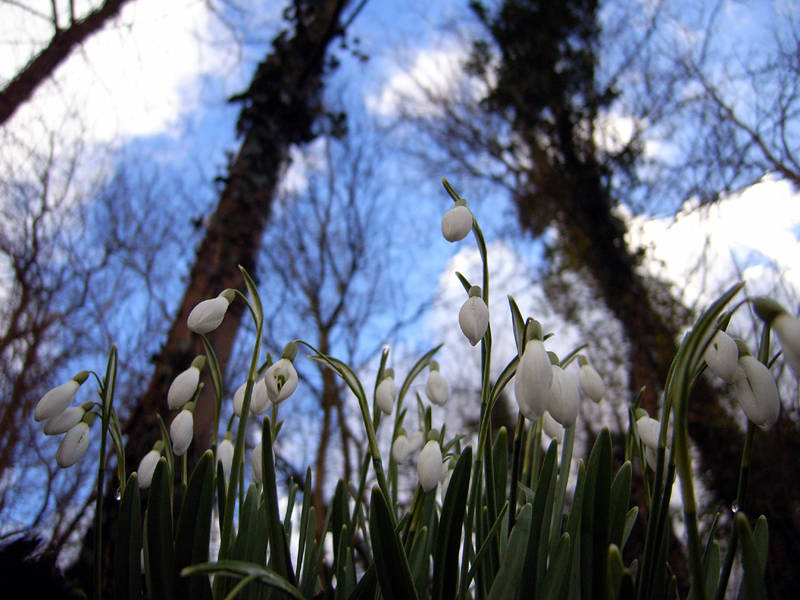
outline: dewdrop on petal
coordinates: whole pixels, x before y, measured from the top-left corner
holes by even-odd
[[[88,372],[82,371],[67,382],[56,387],[44,394],[37,404],[34,413],[34,419],[37,421],[45,421],[63,412],[71,403],[79,387],[88,378]]]
[[[800,320],[789,313],[778,303],[768,298],[759,297],[753,300],[753,307],[757,315],[769,325],[776,334],[781,344],[784,359],[790,366],[794,372],[796,377],[800,377]]]
[[[776,382],[769,370],[765,365],[752,356],[746,355],[739,358],[740,367],[737,371],[735,382],[735,394],[738,402],[750,421],[763,429],[768,429],[774,425],[778,418],[780,409],[780,401]]]
[[[227,435],[220,443],[217,449],[217,461],[222,464],[223,471],[226,477],[230,476],[231,467],[233,458],[234,450],[232,442]]]
[[[574,424],[577,418],[580,406],[580,396],[577,383],[571,375],[562,369],[559,365],[553,364],[551,368],[553,375],[549,392],[548,409],[553,418],[566,428]]]
[[[184,454],[190,445],[193,438],[193,417],[191,403],[188,408],[183,409],[173,420],[170,426],[170,437],[173,443],[173,451],[175,455],[180,456]]]
[[[65,433],[70,429],[76,425],[83,419],[85,412],[84,408],[79,406],[72,406],[67,408],[59,414],[52,417],[45,422],[44,431],[45,435],[57,435]]]
[[[218,328],[224,319],[227,310],[236,293],[233,290],[229,289],[224,291],[216,298],[204,300],[197,304],[190,313],[187,319],[187,327],[195,333],[204,334],[211,332]]]
[[[450,391],[448,382],[439,371],[439,367],[437,361],[431,361],[430,366],[430,373],[425,388],[426,395],[431,402],[439,406],[443,406],[448,400]]]
[[[602,379],[598,373],[588,362],[583,356],[579,356],[578,361],[580,366],[579,371],[579,384],[582,391],[586,396],[596,403],[598,403],[603,399],[605,392],[605,387]]]
[[[56,456],[57,464],[62,468],[70,467],[83,457],[87,450],[89,445],[89,434],[90,430],[88,422],[82,421],[68,430],[65,436],[62,440],[57,451]]]
[[[155,469],[161,456],[161,451],[154,446],[142,459],[139,464],[137,471],[138,488],[142,489],[150,488]],[[157,442],[156,446],[158,446],[162,442]]]
[[[258,483],[262,483],[262,474],[263,454],[262,456],[263,449],[262,442],[259,442],[253,449],[251,457],[251,464],[253,480]]]
[[[445,239],[450,242],[456,242],[465,238],[472,229],[473,220],[473,216],[471,212],[465,204],[458,204],[446,212],[442,219],[441,226],[442,232]]]
[[[738,351],[736,343],[725,331],[718,330],[707,347],[703,357],[709,369],[716,375],[728,383],[733,383],[735,379],[738,366]]]
[[[386,369],[383,374],[383,378],[376,389],[375,396],[376,403],[379,409],[386,414],[391,414],[397,394],[396,386],[394,380],[394,373],[392,369]]]
[[[170,410],[176,410],[181,408],[192,399],[198,387],[200,378],[200,371],[203,367],[205,363],[205,357],[201,356],[197,356],[193,361],[191,366],[176,376],[172,382],[168,391],[167,398],[167,403]]]
[[[469,341],[474,346],[482,339],[487,330],[489,322],[489,312],[487,307],[481,296],[481,289],[477,286],[473,286],[469,292],[469,297],[462,306],[459,312],[459,324],[462,331]]]
[[[417,467],[419,482],[425,492],[431,491],[441,480],[443,475],[442,453],[438,441],[432,440],[427,442],[419,454]]]

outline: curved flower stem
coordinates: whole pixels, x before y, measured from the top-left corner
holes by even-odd
[[[110,351],[105,375],[101,385],[102,406],[101,417],[101,434],[98,467],[96,502],[95,512],[94,561],[94,576],[95,598],[102,598],[102,535],[105,462],[106,458],[106,438],[110,422],[115,387],[117,364],[117,349],[114,344]]]

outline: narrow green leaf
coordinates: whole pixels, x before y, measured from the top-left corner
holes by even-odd
[[[348,600],[372,600],[375,598],[377,589],[377,579],[374,564],[371,564],[358,583],[355,589]]]
[[[504,503],[507,484],[508,470],[508,436],[505,428],[501,427],[497,435],[492,452],[494,464],[494,480],[495,506],[500,506]]]
[[[472,465],[472,448],[468,445],[462,453],[451,475],[443,505],[434,548],[433,579],[432,597],[436,600],[450,600],[456,597],[458,582],[458,565],[459,551]]]
[[[552,555],[548,570],[545,574],[539,587],[539,597],[546,599],[560,597],[568,574],[570,569],[570,548],[571,546],[569,534],[565,532],[561,536],[553,554]]]
[[[140,600],[142,593],[141,560],[142,540],[142,523],[140,493],[137,481],[137,475],[134,471],[129,478],[121,501],[117,525],[117,542],[114,553],[114,569],[113,588],[114,598],[118,600]]]
[[[763,574],[763,569],[760,561],[758,548],[746,516],[742,512],[738,512],[735,517],[737,531],[741,549],[741,555],[744,572],[743,576],[742,589],[744,600],[766,600],[767,594]]]
[[[416,599],[417,595],[406,554],[400,541],[392,525],[393,521],[387,501],[379,488],[373,488],[371,495],[369,525],[376,573],[382,596],[386,600],[411,600]]]
[[[426,525],[416,530],[408,555],[409,565],[415,589],[418,597],[425,597],[425,593],[428,587],[429,579],[429,554],[428,549],[429,529]]]
[[[401,402],[414,380],[424,369],[429,363],[433,357],[441,348],[444,344],[439,344],[424,354],[412,367],[407,375],[398,391],[398,404]]]
[[[765,516],[761,514],[756,521],[753,531],[753,536],[756,550],[761,568],[762,575],[764,574],[767,562],[768,546],[768,524]]]
[[[533,509],[530,504],[526,504],[522,509],[510,536],[506,556],[494,581],[488,597],[489,600],[505,600],[516,597],[521,589],[522,572],[525,565],[526,551],[529,542]]]
[[[554,487],[554,474],[556,462],[558,444],[554,441],[551,442],[545,455],[533,500],[533,508],[529,539],[526,550],[525,566],[521,581],[521,589],[528,590],[535,596],[537,587],[544,572],[547,556],[547,540],[550,522],[548,515],[552,507],[552,498]]]
[[[221,462],[218,462],[216,466],[216,487],[218,515],[219,526],[221,531],[223,525],[225,509],[226,495],[226,482],[223,468]]]
[[[596,440],[590,455],[586,473],[586,495],[584,499],[581,526],[581,581],[583,592],[591,597],[601,598],[606,589],[607,554],[609,534],[609,509],[612,463],[610,434],[608,429],[603,429]]]
[[[621,541],[620,548],[624,549],[625,546],[638,516],[638,507],[634,506],[628,510],[625,516],[625,519]]]
[[[270,421],[268,416],[263,422],[262,431],[262,477],[263,517],[266,522],[270,549],[270,563],[277,573],[293,585],[296,585],[296,577],[291,564],[291,559],[288,544],[281,521],[277,497],[276,478],[272,445]]]
[[[517,352],[518,356],[523,350],[525,326],[525,321],[513,297],[509,295],[508,298],[511,314],[513,331]]]
[[[317,582],[317,566],[318,562],[317,558],[318,548],[315,537],[316,525],[316,516],[314,506],[309,508],[308,519],[308,534],[305,539],[305,545],[303,565],[300,578],[300,588],[301,592],[304,597],[310,597],[315,593]]]
[[[311,470],[308,466],[305,479],[303,499],[300,522],[299,534],[298,553],[296,563],[296,568],[298,572],[302,573],[302,569],[305,547],[309,529],[309,518],[311,506]],[[316,534],[312,531],[311,535]]]
[[[233,560],[259,565],[263,565],[266,561],[267,539],[266,523],[259,513],[259,496],[255,484],[251,484],[248,489],[244,503],[240,508],[239,515],[239,527],[230,557]],[[258,597],[259,590],[257,585],[248,585],[242,594],[242,600],[252,600]]]
[[[208,561],[208,542],[210,535],[214,490],[214,454],[208,449],[201,458],[194,470],[188,484],[187,491],[184,497],[178,522],[175,543],[175,567],[178,571],[187,566]],[[209,580],[198,577],[187,579],[179,577],[176,581],[176,596],[202,600],[211,599],[211,589]]]
[[[705,559],[705,598],[715,598],[716,596],[721,567],[720,550],[719,544],[716,540],[712,540],[708,548]]]
[[[610,512],[609,517],[610,521],[609,530],[609,543],[614,544],[619,548],[623,548],[623,536],[630,495],[632,471],[632,467],[631,463],[626,461],[620,468],[615,476],[611,486],[610,497]]]
[[[147,555],[147,579],[149,586],[149,597],[153,600],[171,600],[174,596],[174,583],[175,575],[173,550],[172,546],[173,538],[172,510],[170,493],[171,482],[167,467],[166,460],[162,457],[156,466],[151,484],[146,515]]]
[[[238,578],[255,577],[260,582],[275,589],[285,592],[297,600],[306,600],[297,588],[269,567],[248,562],[233,560],[224,560],[217,562],[209,562],[184,568],[180,575],[191,576],[200,574],[207,575],[223,575]]]

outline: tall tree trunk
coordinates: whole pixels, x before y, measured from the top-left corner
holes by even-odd
[[[106,23],[118,15],[123,5],[131,0],[105,0],[99,7],[80,19],[72,21],[66,29],[58,28],[55,13],[53,16],[55,33],[46,46],[0,90],[0,125],[5,124],[19,107],[31,97],[35,91],[56,69],[70,54],[75,47],[83,43],[89,36],[103,28]]]
[[[157,414],[168,423],[170,417],[166,402],[167,392],[172,379],[189,365],[195,355],[203,353],[202,341],[186,327],[186,318],[193,307],[201,300],[215,296],[225,288],[244,288],[238,265],[253,273],[274,192],[291,145],[310,141],[313,137],[312,126],[323,110],[320,97],[327,45],[342,32],[339,20],[348,0],[306,0],[293,3],[294,30],[290,38],[284,31],[274,39],[271,52],[259,65],[248,89],[233,99],[244,104],[236,127],[243,139],[239,151],[229,166],[228,175],[216,209],[209,220],[204,237],[198,248],[187,286],[166,340],[154,362],[154,373],[146,391],[133,408],[122,430],[127,437],[126,460],[129,471],[136,469],[139,461],[160,437]],[[222,324],[210,337],[222,369],[227,365],[244,309],[241,302],[233,302]],[[215,407],[211,384],[208,379],[196,405],[193,448],[199,453],[208,446]],[[115,482],[105,491],[104,520],[105,540],[112,540],[115,506]],[[87,570],[91,564],[93,534],[91,530],[84,537],[81,580],[88,581]],[[111,544],[105,544],[105,572],[110,574]]]

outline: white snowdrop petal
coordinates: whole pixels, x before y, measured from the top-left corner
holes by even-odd
[[[151,484],[155,469],[161,456],[159,452],[155,450],[150,450],[142,459],[139,464],[137,471],[138,487],[141,489],[149,488]]]
[[[457,205],[446,212],[442,219],[441,226],[443,235],[447,241],[452,242],[459,241],[466,237],[471,230],[473,221],[473,216],[470,210],[465,206],[461,205]]]
[[[515,397],[521,413],[526,417],[532,420],[539,418],[548,406],[550,390],[553,374],[550,361],[543,344],[540,340],[529,340],[526,345],[522,356],[519,361],[515,378]]]
[[[438,441],[432,440],[427,442],[419,454],[417,468],[418,472],[419,482],[425,492],[429,491],[435,487],[442,479],[443,471],[442,456]]]
[[[281,358],[267,369],[264,377],[268,398],[272,403],[276,404],[281,402],[290,396],[296,389],[298,382],[298,377],[297,372],[293,364],[289,359]]]
[[[230,476],[231,467],[234,453],[234,448],[231,440],[225,438],[220,443],[217,449],[217,461],[222,464],[223,470],[226,477]]]
[[[704,359],[710,370],[716,375],[728,383],[732,383],[735,378],[738,365],[738,350],[735,341],[725,332],[720,330],[716,332],[704,354]]]
[[[34,420],[41,421],[47,420],[62,413],[71,403],[80,385],[76,380],[72,379],[67,382],[56,387],[44,394],[37,404],[34,413]]]
[[[89,443],[89,425],[83,421],[68,430],[65,436],[62,440],[57,451],[56,456],[57,463],[61,468],[66,468],[76,463],[87,451]]]
[[[392,412],[397,393],[396,386],[393,378],[389,377],[385,377],[379,384],[376,390],[376,403],[380,410],[386,414],[390,414]]]
[[[176,410],[183,407],[193,396],[199,384],[200,372],[198,368],[192,366],[177,375],[172,382],[168,391],[167,398],[168,407],[172,410]]]
[[[448,400],[450,391],[448,382],[439,371],[431,371],[427,380],[425,390],[426,395],[431,402],[439,406],[443,406]]]
[[[605,387],[602,379],[596,370],[590,364],[585,364],[579,368],[579,385],[584,394],[593,401],[597,403],[603,399],[605,392]]]
[[[83,418],[85,411],[80,407],[77,406],[68,407],[59,414],[50,418],[45,422],[44,429],[44,433],[48,435],[57,435],[65,433],[80,422]]]
[[[580,404],[580,397],[577,384],[570,374],[566,373],[560,366],[553,364],[551,368],[553,375],[549,392],[548,407],[547,409],[555,420],[565,427],[568,427],[575,423],[578,415]]]
[[[175,455],[180,456],[184,454],[191,443],[193,436],[193,414],[188,410],[182,410],[173,420],[170,427],[170,437],[173,443],[173,450]]]
[[[187,327],[192,331],[199,334],[205,334],[217,329],[224,319],[229,303],[227,299],[221,295],[215,298],[202,301],[195,306],[190,313],[187,319]]]
[[[735,391],[737,400],[748,418],[754,423],[763,429],[768,429],[777,421],[780,409],[780,401],[776,383],[774,378],[767,367],[752,356],[742,356],[739,361],[741,368],[737,373],[735,384]]]
[[[489,319],[489,314],[488,309],[482,298],[474,296],[467,299],[459,311],[459,323],[463,333],[474,347],[484,336],[488,327]]]
[[[659,441],[660,425],[659,421],[650,417],[640,417],[636,422],[636,427],[640,438],[646,447],[657,450]]]

